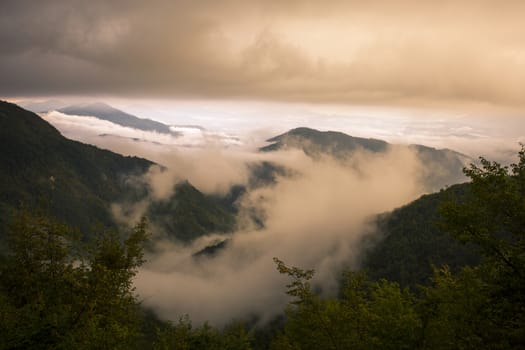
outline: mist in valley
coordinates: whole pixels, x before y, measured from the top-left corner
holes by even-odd
[[[165,171],[153,167],[144,179],[153,190],[151,200],[162,200],[169,197],[178,181],[187,180],[203,192],[213,194],[222,193],[232,184],[247,186],[247,190],[237,201],[237,229],[232,233],[207,235],[187,244],[179,243],[158,232],[154,233],[154,247],[147,256],[147,263],[140,269],[135,284],[145,306],[153,309],[164,319],[177,320],[181,315],[189,314],[195,322],[209,321],[220,325],[236,318],[258,317],[263,322],[278,314],[289,300],[284,291],[287,280],[279,275],[272,260],[275,256],[294,266],[316,269],[314,284],[325,293],[333,295],[338,290],[337,280],[343,268],[358,268],[364,237],[375,233],[373,219],[376,214],[392,210],[416,198],[425,191],[420,178],[423,166],[413,152],[405,148],[393,147],[388,152],[379,154],[363,151],[356,152],[343,162],[328,156],[315,160],[296,150],[276,152],[272,154],[232,153],[216,150],[203,150],[180,157],[178,153],[164,159]],[[283,166],[290,170],[284,175],[278,175],[275,182],[271,185],[250,187],[248,183],[250,164],[263,161]],[[141,216],[147,206],[142,203],[126,211],[128,216],[121,221],[132,222]],[[225,247],[212,256],[194,254],[208,246],[226,240]],[[265,224],[259,228],[253,221],[253,212]],[[123,211],[115,210],[115,214],[122,215]]]
[[[315,150],[316,144],[301,145],[319,155],[312,158],[298,147],[270,152],[258,152],[271,130],[262,128],[242,133],[233,129],[231,133],[203,128],[183,129],[182,135],[166,134],[123,127],[95,118],[66,115],[59,112],[42,114],[67,136],[127,155],[137,155],[157,162],[144,176],[128,180],[149,189],[148,196],[138,201],[115,202],[112,206],[113,216],[122,225],[131,225],[147,214],[151,204],[167,201],[177,189],[176,185],[187,181],[203,193],[219,197],[228,195],[233,186],[240,186],[246,190],[235,202],[236,222],[234,231],[229,233],[210,233],[189,242],[176,241],[177,232],[167,232],[151,218],[152,243],[134,284],[144,306],[153,310],[161,319],[176,320],[187,313],[197,323],[208,321],[215,325],[223,325],[234,319],[255,318],[263,324],[281,312],[289,299],[285,292],[287,279],[278,273],[272,259],[276,257],[291,265],[316,270],[313,284],[327,296],[337,293],[339,274],[345,269],[358,269],[368,238],[378,234],[374,219],[378,214],[388,212],[438,188],[432,188],[426,181],[431,177],[446,171],[440,164],[427,162],[412,148],[401,145],[389,145],[385,152],[373,152],[363,149],[354,150],[343,157],[336,157],[325,149]],[[253,168],[263,162],[287,170],[275,173],[272,182],[253,183]],[[457,137],[458,143],[476,150],[481,141],[468,137]],[[199,254],[204,248],[220,245],[213,254]],[[473,159],[465,156],[465,165]]]

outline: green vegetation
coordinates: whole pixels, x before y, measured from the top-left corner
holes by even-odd
[[[223,205],[213,197],[205,195],[187,182],[183,182],[175,186],[174,194],[167,200],[152,203],[148,211],[148,215],[156,225],[160,225],[172,237],[184,242],[188,242],[205,234],[211,232],[228,232],[233,231],[236,222],[233,213],[229,211],[227,206]]]
[[[219,350],[223,349],[236,350],[247,350],[252,349],[253,336],[252,332],[247,331],[246,325],[241,322],[234,322],[228,325],[221,331],[213,327],[206,323],[199,327],[193,327],[191,322],[188,316],[183,316],[175,325],[170,322],[165,323],[163,326],[157,329],[157,338],[153,348],[157,350],[185,349],[198,350]]]
[[[52,214],[72,226],[80,228],[82,232],[90,232],[94,223],[98,222],[106,226],[115,226],[109,211],[109,203],[123,198],[124,194],[134,193],[136,189],[126,180],[130,176],[143,174],[153,163],[137,157],[126,157],[92,146],[66,139],[54,128],[35,114],[24,110],[13,104],[0,102],[0,175],[0,216],[4,227],[9,213],[21,207],[32,208],[39,207],[44,197]]]
[[[188,317],[183,317],[176,325],[156,319],[141,309],[138,297],[134,292],[132,280],[143,261],[143,247],[147,239],[146,220],[142,219],[131,232],[121,235],[116,231],[103,230],[90,242],[81,242],[79,233],[45,215],[20,212],[14,218],[6,233],[8,253],[1,256],[0,265],[0,349],[204,349],[250,349],[253,336],[242,322],[232,323],[220,330],[205,324],[199,327],[193,327]]]
[[[37,115],[12,104],[0,101],[0,175],[0,243],[5,238],[2,234],[8,224],[7,219],[20,208],[33,209],[45,206],[53,216],[72,227],[79,228],[85,238],[92,238],[93,227],[100,224],[106,227],[117,228],[110,211],[111,203],[136,203],[147,198],[151,188],[136,179],[145,173],[153,163],[141,158],[124,156],[64,138],[57,130]],[[204,195],[189,183],[185,182],[178,185],[174,194],[167,201],[153,202],[146,214],[156,226],[164,230],[171,238],[184,241],[189,241],[207,233],[216,231],[224,232],[233,230],[235,223],[234,214],[228,205],[211,196]]]
[[[452,237],[440,223],[443,219],[440,210],[443,201],[463,197],[470,184],[462,184],[453,186],[440,192],[423,196],[415,201],[393,211],[379,216],[375,222],[378,228],[378,234],[367,238],[363,244],[365,251],[362,264],[362,268],[368,272],[370,278],[375,280],[384,279],[397,282],[404,287],[412,287],[430,284],[433,273],[433,267],[448,266],[451,271],[458,272],[465,266],[476,266],[480,261],[479,249],[473,243],[463,244]]]
[[[278,271],[292,277],[292,283],[288,285],[287,293],[295,298],[286,312],[288,318],[283,331],[273,342],[272,349],[417,349],[422,326],[416,311],[416,298],[406,290],[401,290],[397,283],[384,280],[373,282],[367,279],[365,273],[345,273],[341,298],[321,298],[312,292],[309,282],[313,275],[313,270],[306,271],[293,267],[288,267],[276,258]]]
[[[63,225],[44,216],[21,213],[15,217],[7,235],[9,253],[3,256],[0,271],[0,348],[7,349],[91,349],[95,348],[130,349],[139,339],[139,310],[136,296],[133,292],[132,279],[143,260],[142,246],[147,237],[145,220],[140,221],[131,233],[121,238],[114,232],[102,232],[97,239],[90,243],[82,243],[75,232]]]

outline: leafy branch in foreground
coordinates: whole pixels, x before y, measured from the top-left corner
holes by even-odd
[[[2,259],[0,270],[0,348],[33,348],[84,349],[101,348],[126,349],[133,348],[139,336],[139,314],[138,303],[132,287],[132,280],[143,261],[142,247],[147,238],[145,219],[141,220],[129,235],[122,240],[116,232],[104,232],[93,243],[83,243],[75,231],[45,216],[22,212],[15,217],[7,234],[8,252]]]
[[[488,330],[478,335],[485,345],[496,346],[516,347],[525,343],[525,145],[522,144],[518,156],[518,162],[507,167],[480,157],[481,167],[473,165],[464,171],[471,181],[463,197],[449,199],[442,207],[442,227],[462,242],[475,244],[480,248],[484,258],[483,262],[469,273],[476,276],[478,297],[484,300],[476,314],[484,314],[486,326],[477,328]]]
[[[344,276],[344,281],[341,298],[322,298],[311,291],[309,281],[313,276],[314,270],[303,270],[296,267],[288,267],[281,260],[274,258],[279,272],[290,276],[292,280],[286,293],[297,298],[291,302],[286,311],[287,319],[284,330],[272,343],[272,349],[345,349],[349,348],[364,349],[399,349],[415,347],[421,326],[415,310],[415,298],[406,290],[401,290],[397,283],[384,280],[372,283],[363,272],[347,272]]]

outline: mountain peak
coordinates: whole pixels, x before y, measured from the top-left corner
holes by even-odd
[[[52,100],[38,101],[23,101],[18,103],[18,105],[27,110],[37,113],[47,112],[59,109],[64,107],[67,104],[57,99],[50,99]]]
[[[287,132],[269,139],[266,141],[274,143],[259,149],[264,152],[292,148],[297,148],[301,149],[307,154],[312,155],[318,153],[330,153],[340,157],[345,153],[360,148],[375,152],[380,152],[385,150],[389,145],[387,142],[376,139],[354,137],[341,132],[333,131],[321,131],[306,127],[299,127],[290,130]]]
[[[321,131],[305,127],[300,127],[266,140],[273,143],[259,149],[263,152],[267,152],[290,149],[299,149],[312,158],[328,155],[339,160],[343,160],[360,150],[376,153],[385,152],[392,146],[388,143],[378,139],[354,137],[341,132],[329,131]],[[462,169],[469,158],[457,152],[429,147],[421,145],[399,145],[414,151],[415,155],[428,172],[424,180],[425,186],[430,190],[441,189],[443,186],[465,181]]]
[[[140,118],[113,107],[108,104],[101,102],[88,103],[76,104],[65,107],[58,110],[59,112],[70,115],[85,116],[91,116],[99,119],[106,120],[118,125],[146,131],[153,131],[168,134],[177,135],[177,133],[173,132],[168,125],[149,119]]]
[[[89,108],[103,110],[117,110],[117,109],[104,102],[96,101],[97,102],[82,103],[74,104],[67,107],[71,107],[84,108]]]

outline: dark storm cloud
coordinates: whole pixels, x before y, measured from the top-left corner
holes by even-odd
[[[187,97],[212,98],[216,97],[345,102],[365,101],[369,102],[467,100],[517,105],[525,103],[525,26],[521,16],[525,11],[525,4],[520,1],[443,1],[439,2],[406,0],[382,1],[250,1],[102,1],[56,0],[42,1],[8,1],[0,3],[0,76],[0,95],[12,96],[72,94],[105,94],[126,96]]]

